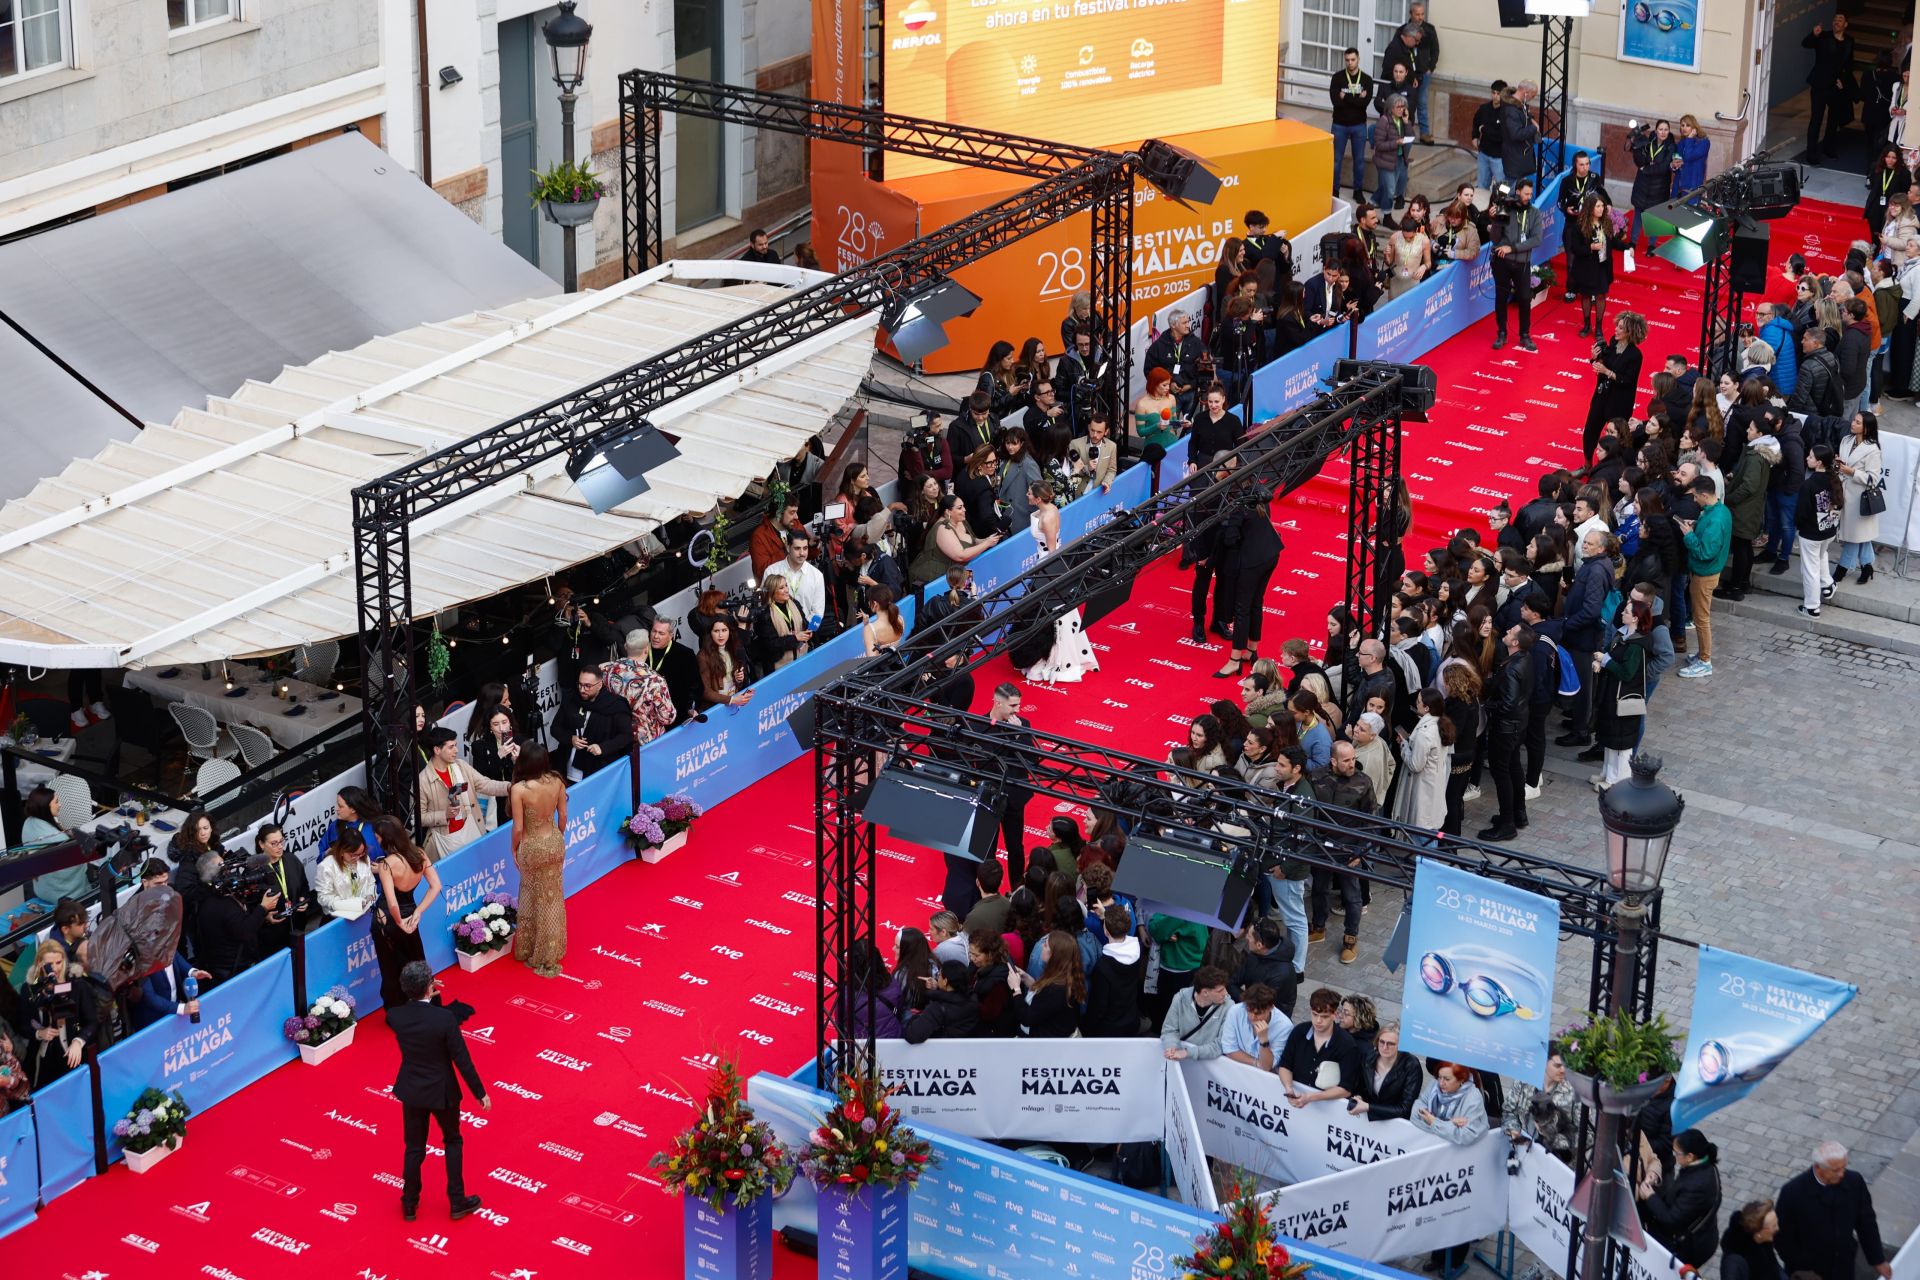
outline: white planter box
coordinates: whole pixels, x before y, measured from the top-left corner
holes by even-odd
[[[330,1057],[352,1044],[357,1027],[357,1023],[348,1026],[344,1031],[317,1045],[298,1044],[301,1060],[308,1065],[319,1065],[327,1061]]]
[[[475,972],[511,953],[511,934],[503,945],[482,953],[456,952],[457,961],[462,971]]]
[[[643,850],[640,857],[647,863],[658,863],[685,845],[690,831],[683,830],[667,838],[660,846]]]
[[[184,1145],[184,1137],[175,1140],[172,1146],[159,1146],[143,1152],[125,1151],[124,1156],[126,1166],[135,1173],[144,1173]]]

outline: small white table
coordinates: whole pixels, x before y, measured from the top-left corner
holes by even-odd
[[[37,763],[30,757],[37,757],[49,761],[66,762],[72,759],[76,745],[75,739],[69,737],[49,740],[43,738],[31,746],[18,745],[17,749],[28,758],[16,757],[17,784],[20,795],[24,796],[37,785],[50,785],[57,772],[49,766]]]
[[[230,667],[237,696],[229,697],[224,678],[216,672],[203,679],[198,665],[177,667],[175,676],[164,679],[158,671],[142,669],[126,672],[126,684],[165,702],[184,702],[208,711],[222,722],[245,724],[264,730],[277,745],[289,748],[298,746],[347,718],[357,718],[361,711],[361,700],[341,693],[321,702],[320,696],[335,692],[307,682],[284,677],[264,681],[260,669],[252,667]],[[295,701],[277,699],[275,689],[285,686]]]

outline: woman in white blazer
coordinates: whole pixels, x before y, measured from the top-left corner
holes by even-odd
[[[1839,447],[1835,468],[1842,476],[1844,499],[1838,536],[1841,543],[1833,576],[1835,583],[1844,581],[1850,568],[1859,568],[1859,582],[1863,585],[1872,581],[1879,516],[1864,514],[1861,509],[1862,495],[1881,484],[1882,452],[1879,442],[1876,415],[1864,410],[1855,414],[1850,425],[1850,435]]]
[[[1441,828],[1446,818],[1446,789],[1451,763],[1454,731],[1452,721],[1445,713],[1444,695],[1429,687],[1419,693],[1421,716],[1411,734],[1401,731],[1403,777],[1400,788],[1399,820],[1433,830]]]

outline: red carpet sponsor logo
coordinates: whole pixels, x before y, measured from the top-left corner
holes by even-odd
[[[185,1205],[171,1205],[171,1212],[177,1215],[202,1224],[210,1223],[210,1215],[211,1203],[209,1199]]]
[[[774,1042],[774,1037],[765,1034],[753,1029],[743,1029],[740,1034],[742,1038],[748,1039],[763,1046],[771,1046]]]
[[[372,1180],[382,1185],[397,1189],[404,1189],[404,1181],[400,1175],[385,1171],[372,1174]]]
[[[722,729],[709,739],[682,752],[674,758],[674,776],[676,781],[700,772],[724,759],[727,754],[727,739],[730,731]]]
[[[646,1095],[681,1104],[690,1107],[694,1105],[693,1100],[689,1097],[669,1089],[664,1089],[654,1086],[651,1082],[643,1081],[639,1086],[639,1090]]]
[[[642,1002],[642,1007],[666,1014],[670,1016],[684,1018],[686,1014],[686,1009],[654,999],[648,999]]]
[[[637,1215],[621,1209],[615,1205],[577,1193],[569,1193],[562,1198],[562,1203],[586,1213],[601,1220],[619,1225],[629,1225],[637,1220]]]
[[[203,1264],[200,1273],[215,1280],[245,1280],[245,1278],[225,1267],[214,1264]]]
[[[1110,698],[1106,698],[1101,701],[1103,706],[1124,710],[1129,708],[1131,704]]]
[[[500,1167],[496,1167],[487,1174],[488,1178],[516,1188],[536,1194],[544,1191],[548,1184],[515,1171]]]
[[[328,1208],[320,1210],[321,1216],[343,1223],[351,1221],[358,1213],[357,1205],[349,1202],[336,1202]]]
[[[746,846],[746,851],[786,865],[803,868],[810,868],[813,864],[811,859],[789,851],[765,845]],[[807,835],[812,836],[810,830]]]
[[[434,1256],[446,1257],[446,1248],[451,1239],[443,1234],[428,1234],[418,1237],[409,1238],[407,1243],[421,1252]]]
[[[703,902],[686,897],[677,895],[669,898],[668,902],[687,907],[694,910],[703,910],[704,906]]]
[[[234,1037],[232,1026],[233,1014],[222,1015],[212,1022],[183,1036],[164,1051],[162,1071],[165,1076],[173,1076],[186,1071],[233,1041]],[[231,1055],[226,1054],[205,1065],[210,1068]]]
[[[708,1071],[720,1066],[720,1056],[716,1053],[695,1055],[683,1055],[681,1061],[697,1070]]]
[[[303,1193],[304,1187],[244,1165],[232,1167],[229,1172],[231,1176],[284,1199],[292,1199]]]
[[[738,870],[722,873],[709,873],[706,878],[714,882],[733,888],[742,887],[740,874]]]
[[[544,1049],[535,1056],[537,1060],[548,1062],[576,1072],[584,1072],[592,1067],[591,1061],[580,1059],[553,1049]]]
[[[750,926],[781,936],[791,936],[793,931],[756,918],[748,918],[743,922]]]
[[[669,940],[664,926],[653,921],[639,926],[628,924],[624,926],[627,930],[645,937],[661,940]]]
[[[298,1150],[316,1160],[325,1160],[330,1158],[332,1153],[328,1148],[315,1148],[290,1138],[282,1137],[279,1142]]]
[[[450,884],[443,892],[444,913],[449,917],[456,917],[486,894],[505,890],[507,858],[499,858],[490,864]]]
[[[601,946],[596,944],[591,950],[592,954],[638,968],[642,967],[642,962],[640,958],[629,955],[625,952]]]
[[[591,1246],[564,1236],[557,1236],[552,1243],[556,1246],[576,1253],[582,1256],[590,1256],[592,1252]]]
[[[641,1125],[622,1119],[616,1112],[604,1111],[594,1117],[593,1123],[599,1127],[610,1128],[637,1137],[646,1137],[646,1132]]]
[[[475,1209],[474,1216],[494,1226],[499,1227],[508,1225],[511,1221],[510,1216],[488,1208]]]
[[[710,985],[710,981],[703,977],[684,971],[679,977],[679,980],[690,985],[701,986]]]
[[[760,994],[752,997],[748,1003],[756,1006],[769,1009],[790,1016],[797,1016],[804,1012],[802,1006],[790,1003],[765,994]]]
[[[782,893],[781,900],[811,909],[817,907],[817,901],[813,896],[797,891],[790,891]]]
[[[539,1150],[552,1154],[576,1163],[584,1162],[584,1153],[575,1149],[553,1142],[543,1142],[537,1145]]]
[[[325,1117],[336,1122],[377,1136],[378,1132],[377,1124],[361,1120],[334,1109],[330,1109],[325,1113]]]
[[[121,1237],[121,1242],[151,1255],[157,1253],[160,1247],[158,1242],[137,1234],[129,1233]]]
[[[541,1101],[544,1096],[540,1093],[526,1088],[516,1083],[501,1081],[494,1081],[492,1087],[501,1092],[514,1095],[530,1101]]]
[[[814,984],[817,980],[817,976],[813,971],[795,970],[791,970],[790,976],[806,984]]]
[[[1110,733],[1118,732],[1114,726],[1082,719],[1075,722],[1077,726],[1088,728]]]
[[[629,1041],[632,1035],[631,1029],[623,1026],[613,1026],[596,1033],[599,1038],[623,1044]]]
[[[744,958],[744,952],[717,944],[710,947],[710,952],[735,960]]]
[[[1154,683],[1138,677],[1126,677],[1124,683],[1128,685],[1150,691],[1156,687]]]
[[[1189,673],[1193,670],[1192,666],[1157,657],[1148,658],[1149,663],[1184,673]]]
[[[263,1227],[254,1232],[251,1239],[268,1246],[296,1256],[302,1255],[311,1247],[309,1243],[273,1229]]]
[[[910,864],[914,863],[916,860],[912,854],[902,851],[885,847],[880,847],[876,850],[879,856]]]
[[[580,1015],[565,1008],[525,996],[514,996],[507,1001],[508,1005],[561,1023],[572,1023],[577,1021]]]
[[[466,1039],[491,1046],[496,1043],[494,1036],[496,1029],[492,1026],[477,1028],[462,1028],[462,1034]]]
[[[538,1272],[529,1268],[515,1268],[509,1271],[496,1270],[489,1272],[490,1280],[535,1280]]]

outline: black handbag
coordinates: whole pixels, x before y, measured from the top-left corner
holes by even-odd
[[[1867,486],[1860,494],[1859,511],[1862,516],[1874,516],[1882,513],[1888,508],[1882,487],[1876,484]]]

